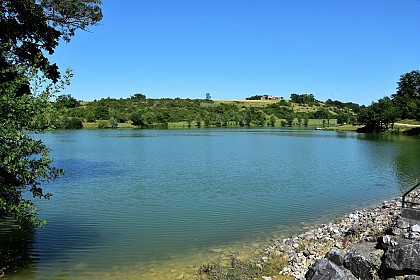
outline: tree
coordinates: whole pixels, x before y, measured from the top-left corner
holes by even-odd
[[[245,123],[243,115],[239,114],[237,117],[237,124],[242,127],[245,126]]]
[[[221,127],[222,125],[222,120],[220,116],[217,116],[216,119],[215,123],[216,127]]]
[[[313,94],[303,94],[299,95],[295,93],[292,93],[290,97],[290,100],[294,103],[300,104],[304,104],[313,105],[319,103],[319,101],[315,99],[315,98]]]
[[[56,128],[67,129],[79,129],[83,128],[83,125],[81,119],[74,117],[69,117],[66,115],[65,115],[60,118],[60,122],[56,125]]]
[[[402,95],[406,95],[412,98],[416,99],[420,98],[420,71],[418,70],[414,70],[412,71],[404,74],[400,76],[400,80],[399,80],[397,89],[397,93],[393,95],[393,97],[402,96]]]
[[[38,225],[43,225],[44,221],[37,219],[35,215],[35,208],[30,200],[23,197],[22,193],[26,190],[32,193],[33,197],[48,198],[52,195],[44,192],[39,184],[57,178],[63,171],[52,167],[51,166],[52,160],[48,155],[49,150],[41,141],[33,139],[27,135],[27,131],[41,131],[48,125],[43,120],[51,107],[49,100],[52,94],[62,89],[66,82],[52,86],[47,86],[43,92],[38,94],[27,94],[19,95],[18,90],[21,86],[22,82],[28,79],[23,78],[0,83],[0,117],[1,121],[0,128],[0,219],[13,219],[21,226],[25,228]]]
[[[144,127],[147,123],[147,122],[144,116],[139,112],[136,112],[131,115],[131,120],[133,125],[138,126]]]
[[[285,117],[287,124],[287,125],[292,126],[293,124],[294,118],[294,114],[292,113],[288,113]]]
[[[260,95],[253,95],[255,96],[247,97],[246,100],[262,100],[260,99],[264,96]]]
[[[385,129],[389,129],[390,124],[392,129],[394,125],[394,124],[397,119],[398,115],[397,109],[394,103],[391,99],[391,98],[386,96],[383,98],[378,100],[378,102],[376,106],[378,107],[379,114],[379,118],[381,127],[381,129],[383,125]]]
[[[275,126],[276,120],[275,116],[273,115],[271,115],[270,118],[269,122],[271,126]]]
[[[1,26],[0,31],[0,75],[2,81],[10,81],[15,79],[18,74],[16,71],[8,72],[3,71],[18,66],[25,68],[33,67],[43,72],[46,77],[54,82],[58,81],[60,73],[57,65],[50,62],[47,56],[53,54],[61,39],[67,42],[74,36],[77,29],[86,30],[88,26],[96,24],[102,19],[101,5],[101,0],[74,0],[70,1],[62,0],[45,0],[41,1],[33,0],[2,0],[0,3]]]
[[[258,119],[258,125],[261,126],[265,126],[266,122],[266,119],[264,115],[262,114],[261,113]]]
[[[206,93],[206,97],[204,98],[208,101],[211,101],[211,94],[210,93]]]
[[[186,117],[186,121],[188,125],[188,127],[191,127],[191,123],[193,122],[193,116],[191,115],[187,115]]]
[[[202,118],[200,114],[197,114],[195,119],[197,127],[201,127]]]
[[[397,118],[398,112],[395,104],[389,97],[385,96],[385,97],[380,99],[376,102],[372,102],[370,106],[362,110],[359,114],[359,118],[360,122],[366,125],[365,130],[369,131],[380,130],[388,130],[390,124],[393,129],[393,125]]]
[[[50,109],[50,98],[58,93],[69,83],[70,72],[60,81],[60,73],[57,65],[49,61],[49,56],[53,54],[61,39],[68,42],[78,28],[84,30],[90,25],[95,24],[102,18],[99,0],[75,0],[71,1],[59,0],[1,0],[0,5],[0,181],[0,219],[10,219],[25,228],[44,224],[35,214],[35,208],[31,200],[24,198],[23,193],[30,192],[34,197],[49,198],[52,194],[43,192],[40,184],[58,177],[63,172],[51,166],[52,160],[48,155],[49,150],[41,141],[32,139],[26,132],[30,131],[41,131],[50,125],[44,117]],[[46,78],[53,82],[46,85],[42,92],[38,92],[38,80],[45,85]],[[35,80],[37,71],[41,73]]]
[[[365,127],[358,131],[377,131],[388,130],[390,125],[393,129],[394,122],[399,118],[405,119],[407,118],[420,120],[420,71],[411,71],[400,76],[400,79],[398,83],[397,92],[390,97],[392,98],[386,96],[371,104],[371,105],[365,108],[361,106],[358,115],[358,122],[365,124]]]
[[[321,109],[320,109],[313,113],[313,117],[316,119],[329,119],[330,114],[328,110],[324,108],[323,108]]]
[[[244,120],[246,126],[250,126],[252,121],[252,110],[250,109],[248,110],[247,110],[245,115]]]
[[[337,115],[337,123],[339,124],[343,124],[348,123],[348,115],[343,113],[341,113]]]
[[[114,129],[118,128],[118,121],[113,117],[112,116],[109,120],[109,122],[110,128]]]
[[[304,126],[307,127],[309,123],[309,115],[307,114],[303,114],[303,118]]]
[[[57,96],[55,103],[56,107],[59,108],[74,108],[80,105],[80,102],[75,99],[75,98],[70,95],[72,94],[64,94]]]
[[[209,114],[205,114],[204,117],[203,122],[204,120],[204,126],[206,127],[210,126],[210,119],[211,121],[210,116]]]
[[[94,111],[94,115],[96,120],[105,120],[109,119],[109,109],[106,105],[102,104],[98,104],[95,109]]]
[[[298,103],[296,104],[303,103],[303,101],[300,95],[296,94],[297,93],[292,93],[290,97],[290,100],[294,103]]]
[[[398,108],[399,114],[402,119],[416,119],[420,120],[420,71],[416,70],[415,72],[414,70],[400,76],[396,93],[392,95],[393,100]]]
[[[224,113],[221,118],[222,120],[222,126],[226,127],[228,124],[230,119],[230,115],[228,113]]]
[[[302,120],[303,120],[301,115],[299,113],[297,116],[297,120],[298,126],[301,126]]]
[[[146,95],[139,93],[137,93],[132,96],[129,98],[136,100],[146,100]]]

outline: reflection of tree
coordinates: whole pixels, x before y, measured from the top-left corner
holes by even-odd
[[[416,179],[420,179],[420,167],[419,163],[420,157],[420,145],[417,143],[410,143],[413,142],[418,142],[418,139],[407,139],[406,144],[402,143],[398,153],[396,153],[395,161],[395,165],[396,175],[403,184],[403,189],[400,191],[405,191],[414,185]]]
[[[18,269],[22,268],[26,268],[31,266],[34,260],[33,256],[30,254],[33,253],[33,246],[35,242],[34,237],[34,229],[25,231],[19,228],[20,227],[13,226],[11,222],[3,221],[0,225],[0,269],[6,274],[12,273]]]
[[[372,165],[376,166],[382,170],[391,166],[393,175],[398,180],[399,188],[402,193],[414,186],[416,179],[420,179],[420,167],[419,163],[420,155],[420,150],[419,139],[416,137],[397,135],[375,133],[371,134],[367,133],[356,134],[357,139],[365,141],[372,142],[368,145],[364,145],[367,149],[363,150],[364,153],[368,153]]]

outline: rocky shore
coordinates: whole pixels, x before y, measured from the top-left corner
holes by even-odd
[[[287,264],[280,273],[298,279],[420,279],[420,221],[403,219],[401,215],[401,197],[390,201],[385,201],[381,204],[354,212],[338,222],[325,224],[294,237],[276,241],[263,251],[262,263],[276,256],[286,256]]]

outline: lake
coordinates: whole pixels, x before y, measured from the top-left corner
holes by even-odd
[[[234,254],[245,256],[253,254],[273,239],[300,232],[306,227],[334,219],[357,209],[395,197],[411,187],[420,175],[420,138],[391,135],[374,135],[328,131],[298,130],[279,128],[255,129],[130,130],[91,130],[57,131],[36,135],[50,147],[55,166],[65,169],[66,175],[44,187],[54,195],[49,201],[36,201],[40,216],[48,221],[45,228],[37,230],[24,245],[31,266],[15,274],[11,279],[175,279],[181,276],[190,277],[201,264],[207,264],[209,260],[225,259]]]

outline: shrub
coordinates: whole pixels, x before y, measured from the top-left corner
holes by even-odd
[[[110,128],[114,129],[118,128],[118,121],[113,117],[111,117],[109,121],[109,124]]]
[[[57,124],[57,128],[62,129],[79,129],[83,128],[82,120],[79,118],[75,117],[71,117],[63,116],[62,118],[61,116],[59,123]]]
[[[98,128],[101,129],[105,129],[110,128],[110,126],[109,121],[105,120],[100,120],[98,121],[97,122]]]

